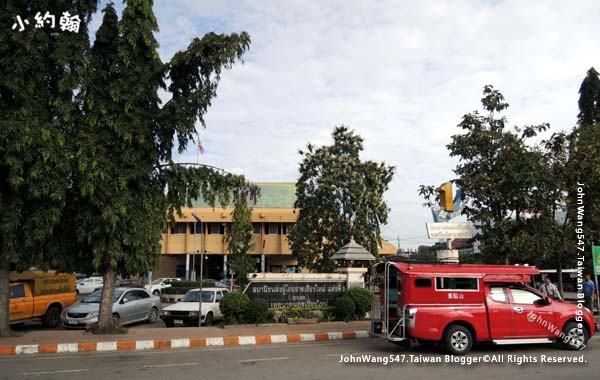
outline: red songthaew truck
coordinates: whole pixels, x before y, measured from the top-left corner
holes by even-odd
[[[423,264],[403,262],[384,262],[374,266],[374,287],[379,291],[379,299],[372,313],[372,327],[375,334],[394,342],[411,342],[415,340],[424,345],[439,343],[451,354],[460,355],[467,353],[474,343],[491,342],[496,344],[545,343],[561,342],[567,349],[582,349],[598,330],[592,313],[582,305],[553,301],[528,285],[532,276],[540,273],[537,268],[528,266],[457,264]]]

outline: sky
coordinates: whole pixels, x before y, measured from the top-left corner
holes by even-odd
[[[382,236],[405,249],[436,242],[427,238],[425,224],[433,219],[417,192],[419,185],[437,185],[454,178],[453,170],[459,162],[446,149],[452,135],[461,133],[457,125],[465,114],[479,109],[483,86],[490,84],[502,92],[510,107],[504,114],[511,126],[550,123],[550,133],[571,129],[576,123],[578,88],[591,65],[600,68],[600,51],[597,40],[600,33],[600,2],[596,0],[571,2],[561,1],[441,1],[304,1],[156,0],[154,9],[160,30],[155,36],[159,43],[161,59],[166,62],[179,50],[185,49],[194,37],[200,37],[208,32],[225,33],[248,31],[252,41],[243,62],[224,72],[212,106],[205,116],[206,129],[197,126],[205,153],[200,155],[194,146],[176,159],[180,162],[207,163],[244,176],[251,181],[296,182],[301,155],[297,152],[308,144],[329,145],[334,126],[347,125],[365,139],[362,159],[384,162],[397,168],[385,198],[391,210]],[[102,16],[98,12],[90,28],[97,28]]]

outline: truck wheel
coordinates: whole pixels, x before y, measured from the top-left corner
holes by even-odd
[[[466,327],[459,325],[451,325],[447,330],[444,337],[444,347],[448,353],[455,355],[463,355],[467,353],[471,349],[473,342],[473,338],[471,333]]]
[[[59,325],[60,321],[60,317],[61,309],[57,306],[50,306],[47,310],[45,314],[42,319],[42,323],[44,327],[53,328],[57,327]]]
[[[156,307],[152,307],[148,314],[148,323],[154,323],[157,321],[158,317],[158,311]]]
[[[160,291],[158,290],[154,290],[152,294],[155,296],[160,296]]]
[[[584,348],[587,344],[589,337],[587,330],[583,327],[578,327],[579,324],[575,322],[570,322],[565,325],[563,330],[564,338],[558,338],[558,339],[564,347],[570,350],[579,350]]]
[[[213,322],[213,316],[212,312],[208,312],[205,319],[205,325],[208,326],[212,326]]]

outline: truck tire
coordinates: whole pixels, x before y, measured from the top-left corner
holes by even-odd
[[[443,340],[444,347],[449,354],[456,355],[463,355],[470,351],[472,347],[473,343],[473,338],[471,332],[466,327],[459,325],[451,325],[446,331]]]
[[[160,296],[160,291],[158,290],[154,290],[152,294],[155,296]]]
[[[570,350],[579,350],[584,348],[587,344],[589,336],[585,327],[578,327],[579,323],[573,322],[568,322],[565,326],[563,330],[564,338],[558,338],[562,346]]]
[[[42,323],[44,327],[53,328],[57,327],[59,325],[60,321],[60,317],[61,309],[59,306],[53,305],[48,308],[46,312],[42,318]]]

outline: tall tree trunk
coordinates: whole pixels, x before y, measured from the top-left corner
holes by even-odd
[[[8,261],[0,262],[0,337],[6,337],[18,335],[10,329],[9,320],[9,269],[10,267]]]
[[[557,274],[558,288],[562,298],[564,299],[563,285],[562,266],[562,259],[560,255],[560,253],[558,253],[557,268]]]
[[[103,278],[103,288],[100,305],[98,323],[98,329],[101,331],[111,331],[118,327],[113,322],[112,312],[113,300],[115,292],[116,271],[109,265],[107,265]]]

